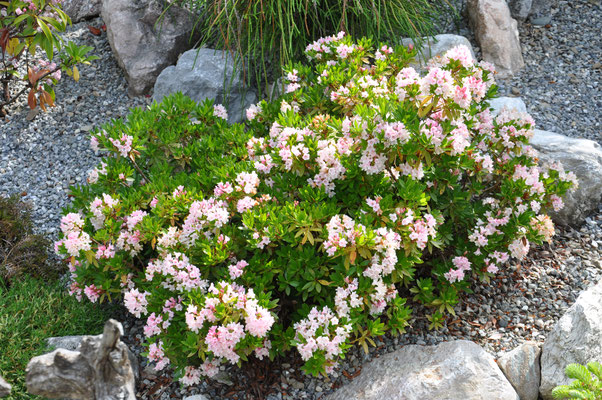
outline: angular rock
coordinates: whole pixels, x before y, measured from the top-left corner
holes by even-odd
[[[529,20],[533,25],[537,25],[542,26],[550,23],[552,19],[552,14],[551,10],[552,6],[552,0],[533,0],[533,4],[531,10]]]
[[[165,13],[162,4],[159,0],[103,0],[101,14],[107,28],[107,37],[117,62],[124,71],[129,85],[129,92],[133,95],[139,95],[147,93],[151,90],[157,77],[164,68],[175,63],[178,55],[192,47],[195,39],[191,39],[195,18],[189,11],[172,4]]]
[[[505,78],[510,77],[524,67],[524,61],[522,56],[516,20],[511,17],[510,12],[505,0],[468,0],[467,6],[469,17],[469,21],[475,33],[475,37],[481,48],[483,59],[494,64],[498,73],[498,77]]]
[[[62,8],[65,13],[71,18],[73,24],[81,21],[99,16],[101,12],[101,6],[102,0],[63,0],[62,4]]]
[[[521,400],[538,400],[540,380],[541,377],[539,361],[541,350],[538,344],[534,342],[525,342],[525,343],[511,351],[504,354],[497,360],[498,365],[508,380],[512,385],[518,394]]]
[[[475,55],[470,42],[466,37],[452,34],[441,34],[433,37],[427,37],[423,38],[423,44],[422,53],[417,56],[419,65],[426,65],[429,60],[438,56],[442,56],[446,52],[452,48],[461,45],[467,46],[470,50],[474,59]],[[415,44],[413,40],[409,38],[402,39],[402,45],[407,46],[410,44]]]
[[[531,12],[532,7],[533,3],[533,0],[508,0],[508,5],[511,12],[512,17],[518,20],[523,21],[528,17]]]
[[[361,374],[350,383],[328,396],[323,400],[422,400],[426,399],[497,400],[519,400],[517,393],[506,379],[492,357],[476,344],[469,341],[459,340],[431,346],[408,345],[394,352],[380,357],[363,366]]]
[[[4,397],[10,395],[12,388],[12,387],[8,382],[7,383],[1,375],[0,378],[0,397]]]
[[[550,212],[550,216],[556,222],[563,225],[580,225],[584,221],[588,214],[598,209],[602,196],[602,148],[598,143],[591,140],[572,138],[555,133],[536,129],[530,144],[539,152],[540,164],[560,162],[567,172],[572,171],[577,177],[579,185],[575,191],[568,192],[563,198],[565,206],[558,212]]]
[[[77,351],[83,339],[87,337],[86,335],[76,335],[74,336],[52,337],[46,339],[46,343],[49,348],[56,349],[64,349],[73,351]],[[139,377],[139,368],[138,361],[136,357],[132,351],[128,347],[128,356],[130,359],[130,363],[134,371],[135,378],[138,379]]]
[[[521,98],[515,97],[501,97],[490,100],[490,107],[493,108],[492,116],[497,116],[504,107],[510,110],[515,109],[520,112],[525,113],[527,112],[526,106],[524,102]]]
[[[166,96],[176,92],[180,92],[198,102],[208,99],[213,99],[216,104],[224,104],[228,110],[228,120],[232,123],[242,121],[244,112],[256,99],[255,93],[245,88],[239,73],[235,73],[235,62],[228,51],[218,51],[206,48],[188,51],[181,55],[176,65],[165,68],[158,77],[154,87],[153,99],[159,102]]]
[[[26,385],[29,393],[50,398],[63,398],[86,400],[135,400],[135,377],[128,353],[128,347],[119,339],[123,334],[123,326],[118,322],[111,319],[105,325],[103,334],[96,336],[87,336],[83,338],[77,351],[60,349],[31,359],[26,369]]]
[[[571,363],[585,364],[591,361],[602,362],[602,280],[596,285],[581,293],[575,302],[560,319],[549,334],[544,343],[541,356],[541,376],[540,393],[544,400],[553,400],[551,393],[555,386],[568,384],[572,380],[565,377],[564,371],[567,365]]]

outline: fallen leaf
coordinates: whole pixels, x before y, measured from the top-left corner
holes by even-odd
[[[96,36],[102,35],[101,34],[101,29],[99,29],[93,26],[89,25],[88,24],[88,28],[91,33]]]

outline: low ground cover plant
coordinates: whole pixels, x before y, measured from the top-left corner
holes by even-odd
[[[79,81],[78,64],[88,64],[99,57],[87,54],[93,49],[89,46],[78,46],[73,42],[65,43],[57,33],[63,32],[71,21],[61,8],[61,0],[10,0],[0,2],[0,117],[6,116],[7,112],[6,108],[23,96],[27,96],[27,104],[32,109],[39,107],[45,111],[47,107],[54,107],[55,97],[54,86],[60,81],[63,72]],[[42,50],[48,59],[42,59],[39,54]]]
[[[0,278],[7,284],[26,275],[48,278],[56,277],[61,268],[52,268],[47,261],[50,242],[41,235],[34,234],[29,206],[14,196],[9,198],[0,197]]]
[[[0,340],[2,347],[0,354],[0,375],[13,385],[11,394],[5,400],[42,399],[40,397],[27,394],[25,386],[25,370],[30,358],[50,350],[46,348],[46,338],[57,336],[95,334],[102,333],[104,322],[111,316],[112,308],[105,306],[101,307],[88,303],[81,303],[66,293],[63,285],[58,280],[45,280],[24,276],[9,287],[0,277]]]
[[[423,76],[408,65],[416,50],[348,38],[342,33],[313,42],[306,49],[310,64],[295,64],[286,69],[287,93],[275,102],[261,102],[247,110],[248,125],[228,125],[224,107],[207,101],[199,105],[180,95],[171,96],[145,110],[135,109],[125,121],[115,120],[92,133],[92,146],[107,155],[88,177],[89,185],[72,189],[74,202],[61,221],[62,236],[54,248],[70,262],[72,295],[95,302],[121,297],[131,314],[144,319],[149,358],[159,370],[170,365],[184,384],[195,384],[204,376],[213,376],[222,363],[240,364],[252,357],[274,357],[293,348],[300,353],[306,373],[329,373],[350,346],[374,344],[373,338],[386,332],[403,333],[412,317],[407,298],[432,308],[431,327],[439,327],[458,302],[458,294],[478,279],[485,285],[512,258],[523,259],[532,245],[549,240],[555,231],[544,210],[562,207],[561,196],[575,184],[574,176],[555,164],[540,170],[534,150],[528,144],[535,123],[528,115],[506,110],[494,119],[486,101],[496,95],[492,65],[475,62],[467,48],[458,46],[432,62]]]

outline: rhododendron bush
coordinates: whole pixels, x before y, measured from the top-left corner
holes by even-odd
[[[403,333],[410,322],[411,304],[421,303],[432,309],[431,326],[438,327],[458,302],[458,294],[477,279],[486,284],[513,258],[523,259],[531,246],[550,239],[555,230],[544,210],[562,207],[561,196],[574,185],[574,176],[555,164],[540,170],[534,150],[527,144],[535,126],[529,115],[506,111],[493,118],[486,102],[496,94],[492,65],[474,62],[468,48],[458,46],[432,62],[424,75],[407,66],[416,52],[405,47],[373,46],[370,40],[353,41],[341,34],[314,42],[306,50],[311,63],[286,68],[287,93],[273,103],[262,102],[249,108],[247,125],[228,125],[226,109],[207,101],[199,105],[178,94],[145,110],[135,109],[126,121],[115,121],[94,132],[91,145],[107,155],[88,177],[89,185],[73,189],[74,203],[61,222],[62,236],[55,249],[70,260],[72,274],[71,293],[95,302],[120,297],[130,312],[145,321],[149,357],[158,368],[173,366],[184,384],[194,384],[203,376],[212,376],[223,363],[239,364],[251,358],[273,357],[293,347],[301,355],[308,373],[328,373],[353,343],[366,346],[385,332]]]

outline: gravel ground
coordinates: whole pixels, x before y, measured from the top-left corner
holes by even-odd
[[[219,380],[204,382],[196,387],[184,389],[172,381],[168,371],[156,375],[141,356],[142,372],[137,397],[145,399],[178,399],[203,392],[209,399],[256,399],[251,392],[257,384],[273,387],[267,399],[316,399],[344,384],[359,373],[368,360],[407,344],[432,344],[460,338],[474,340],[496,357],[527,340],[543,342],[546,334],[581,291],[602,278],[602,208],[579,229],[559,230],[553,243],[534,250],[525,262],[509,266],[488,285],[474,284],[472,295],[466,295],[456,309],[457,317],[449,319],[441,331],[428,331],[424,310],[417,308],[409,333],[397,338],[386,335],[366,355],[359,348],[350,351],[346,360],[328,379],[310,378],[299,373],[300,358],[294,354],[278,363],[256,365],[243,371],[235,369],[224,370]],[[129,98],[126,93],[126,82],[112,55],[104,34],[98,37],[91,35],[86,25],[101,26],[101,20],[97,19],[71,27],[68,34],[73,40],[96,47],[94,53],[102,57],[93,66],[81,68],[82,77],[77,84],[67,77],[57,88],[57,107],[30,122],[26,118],[27,110],[23,104],[16,106],[7,121],[0,121],[0,195],[16,193],[34,204],[34,217],[38,230],[55,239],[62,208],[68,203],[68,185],[85,181],[88,170],[100,161],[89,148],[88,131],[98,124],[126,114],[129,108],[148,104],[149,98]],[[600,110],[602,102],[599,79],[602,47],[599,30],[602,14],[599,0],[558,1],[550,27],[534,27],[527,23],[519,23],[526,69],[513,79],[500,82],[501,94],[520,95],[540,127],[575,137],[586,137],[602,143]],[[116,316],[124,321],[127,342],[137,355],[141,353],[142,323],[124,314]],[[465,25],[460,25],[459,31],[473,40]]]

